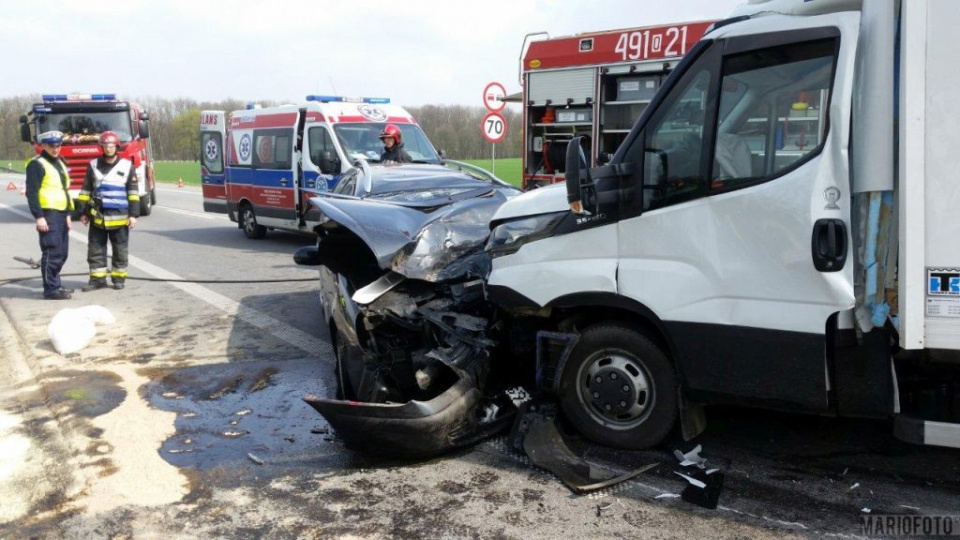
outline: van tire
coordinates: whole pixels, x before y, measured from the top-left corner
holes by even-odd
[[[570,422],[582,435],[598,443],[623,449],[645,449],[658,445],[668,436],[677,420],[679,410],[677,377],[673,363],[661,349],[643,334],[622,323],[601,323],[585,329],[566,362],[560,381],[559,395],[563,411]]]
[[[264,238],[267,231],[266,227],[262,226],[257,223],[256,217],[252,206],[248,203],[240,207],[238,219],[240,226],[247,238],[256,240]]]
[[[148,193],[143,196],[141,196],[139,201],[140,209],[139,216],[147,216],[151,215],[153,203],[151,195]]]

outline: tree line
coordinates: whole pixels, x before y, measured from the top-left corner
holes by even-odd
[[[189,98],[165,98],[152,96],[136,98],[120,96],[144,107],[150,116],[150,136],[155,160],[197,160],[199,156],[199,119],[201,110],[219,110],[232,111],[245,108],[247,101],[228,99],[220,101],[199,101]],[[437,149],[443,150],[450,159],[481,159],[490,157],[491,145],[482,137],[481,122],[487,111],[483,107],[458,105],[421,105],[406,108],[414,117]],[[0,98],[0,159],[26,159],[34,153],[29,144],[21,142],[19,132],[19,117],[29,111],[33,104],[42,101],[39,94]],[[506,140],[498,145],[496,151],[497,157],[519,157],[521,153],[521,112],[507,109],[500,113],[507,119],[508,129]],[[280,104],[266,100],[257,102],[266,107]]]

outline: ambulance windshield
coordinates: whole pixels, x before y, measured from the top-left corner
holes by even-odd
[[[379,136],[386,123],[343,123],[334,125],[334,130],[347,156],[353,159],[361,157],[369,161],[379,161],[384,148]],[[441,160],[439,156],[419,126],[412,124],[394,124],[400,128],[403,140],[404,148],[414,162],[438,164]]]
[[[115,131],[122,142],[128,142],[132,140],[130,115],[125,111],[112,111],[94,112],[74,112],[50,113],[37,116],[37,132],[41,133],[47,131],[56,130],[64,133],[64,144],[95,144],[100,134],[106,131]]]

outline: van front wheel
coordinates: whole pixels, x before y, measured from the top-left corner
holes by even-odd
[[[563,411],[576,429],[586,437],[601,444],[628,449],[643,449],[657,445],[669,434],[678,416],[678,385],[674,366],[664,352],[647,337],[623,324],[604,323],[589,327],[584,331],[567,361],[561,378],[559,392]]]

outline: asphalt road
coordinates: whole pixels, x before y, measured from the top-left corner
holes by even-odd
[[[861,537],[860,517],[868,514],[960,515],[960,451],[909,446],[893,439],[890,423],[817,418],[734,408],[709,408],[707,432],[698,439],[709,462],[723,471],[725,480],[718,510],[706,510],[669,496],[684,489],[669,445],[649,452],[617,452],[576,440],[575,448],[597,463],[625,470],[656,461],[661,465],[636,479],[591,496],[574,496],[552,475],[536,468],[498,437],[452,455],[419,463],[377,461],[344,448],[319,416],[299,399],[306,393],[332,393],[331,352],[319,311],[314,270],[293,265],[291,253],[311,238],[273,231],[262,241],[250,241],[225,217],[203,213],[198,189],[161,186],[153,215],[143,218],[131,237],[131,280],[126,290],[77,293],[71,302],[42,302],[38,274],[10,257],[40,257],[24,198],[16,191],[0,192],[0,495],[0,538],[268,537],[279,538],[717,538]],[[65,357],[54,352],[45,328],[58,310],[94,304],[106,306],[119,320],[100,329],[89,348]],[[75,226],[65,281],[78,289],[86,281],[85,228]],[[161,280],[246,280],[235,284],[156,281]],[[0,174],[0,185],[21,181],[20,176]],[[274,283],[253,283],[265,279],[303,280]]]

